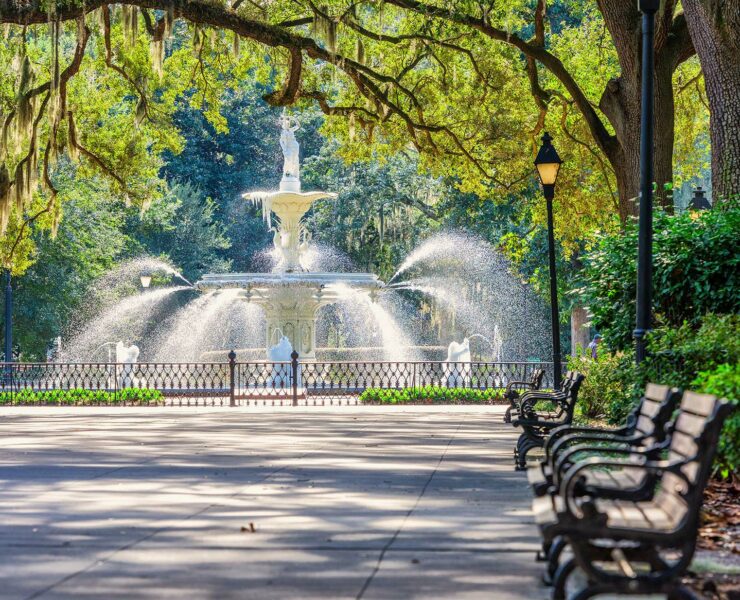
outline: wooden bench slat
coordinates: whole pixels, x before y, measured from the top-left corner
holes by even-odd
[[[674,427],[677,431],[687,434],[692,437],[699,436],[705,427],[706,421],[705,417],[695,415],[681,412],[675,422]]]
[[[674,431],[672,435],[670,446],[670,451],[678,454],[685,459],[690,459],[694,457],[697,451],[697,446],[692,435],[691,437],[680,431]]]
[[[586,484],[597,485],[601,487],[608,487],[614,489],[622,489],[635,487],[641,483],[644,476],[642,470],[626,467],[622,469],[605,471],[606,470],[591,470],[586,473]]]
[[[600,499],[596,501],[598,510],[607,515],[608,526],[622,529],[657,530],[669,531],[675,528],[681,517],[677,517],[670,511],[656,501],[636,502],[625,500],[610,500]]]
[[[655,433],[655,422],[647,416],[642,415],[638,417],[636,425],[636,430],[641,433],[649,435]]]
[[[669,386],[658,384],[652,383],[648,383],[644,394],[645,398],[661,403],[665,401],[668,397],[670,393],[671,389]]]
[[[683,395],[681,406],[682,411],[686,411],[695,415],[706,417],[712,413],[714,409],[716,401],[716,397],[709,394],[703,394],[687,391]]]
[[[659,401],[652,400],[645,398],[640,407],[640,414],[651,418],[658,414],[662,405]]]

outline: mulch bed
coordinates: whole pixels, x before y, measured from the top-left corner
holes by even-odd
[[[705,493],[702,515],[702,523],[699,535],[699,547],[703,549],[729,552],[735,554],[740,558],[740,480],[726,481],[710,480]]]
[[[712,480],[707,487],[702,514],[702,523],[699,533],[698,548],[716,556],[718,563],[740,565],[740,481],[722,481]],[[740,574],[712,573],[693,573],[684,581],[700,597],[709,600],[740,600]]]

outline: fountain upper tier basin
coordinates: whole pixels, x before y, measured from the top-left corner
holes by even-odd
[[[271,212],[277,215],[284,226],[297,226],[303,216],[315,201],[322,199],[336,199],[338,194],[319,191],[311,191],[307,192],[278,190],[280,191],[257,191],[244,194],[243,198],[262,204],[264,216],[268,219]]]
[[[332,273],[310,272],[273,272],[265,273],[207,274],[195,285],[199,290],[208,291],[223,289],[243,289],[252,294],[251,298],[258,302],[263,298],[267,301],[272,295],[269,290],[282,289],[305,289],[312,290],[325,301],[334,301],[347,294],[350,290],[371,292],[381,290],[385,285],[376,275],[369,273]]]

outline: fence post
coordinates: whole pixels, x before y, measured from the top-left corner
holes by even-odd
[[[228,355],[229,361],[229,384],[230,402],[230,406],[232,407],[236,406],[235,391],[235,376],[236,358],[236,354],[234,350],[231,350]]]
[[[117,361],[112,370],[114,374],[113,377],[113,391],[114,399],[118,401],[119,395],[119,387],[118,366]]]
[[[291,354],[291,358],[292,384],[292,405],[297,407],[298,401],[297,397],[298,381],[298,360],[299,354],[294,349]]]

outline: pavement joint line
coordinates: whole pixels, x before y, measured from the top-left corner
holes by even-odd
[[[116,555],[132,548],[139,544],[149,540],[162,532],[175,529],[171,526],[166,526],[155,530],[140,538],[132,541],[116,549],[99,559],[95,560],[85,567],[69,574],[48,586],[27,596],[25,600],[34,600],[61,585],[107,562]],[[291,464],[276,469],[256,481],[252,482],[225,498],[232,499],[244,494],[248,488],[266,481],[270,478],[295,466]],[[191,514],[181,517],[179,521],[186,521],[197,517],[213,508],[220,507],[222,503],[212,503]],[[317,452],[330,445],[330,440],[318,447],[304,452],[297,459],[303,458],[313,452]],[[369,425],[357,429],[361,431],[367,429]]]
[[[355,600],[361,600],[361,599],[371,584],[374,578],[379,571],[385,555],[398,537],[408,519],[417,507],[440,466],[443,461],[452,442],[462,426],[462,422],[458,422],[456,429],[450,438],[434,468],[421,490],[414,504],[407,512],[397,530],[382,549],[378,557],[377,562],[373,570],[368,577],[357,595]]]

